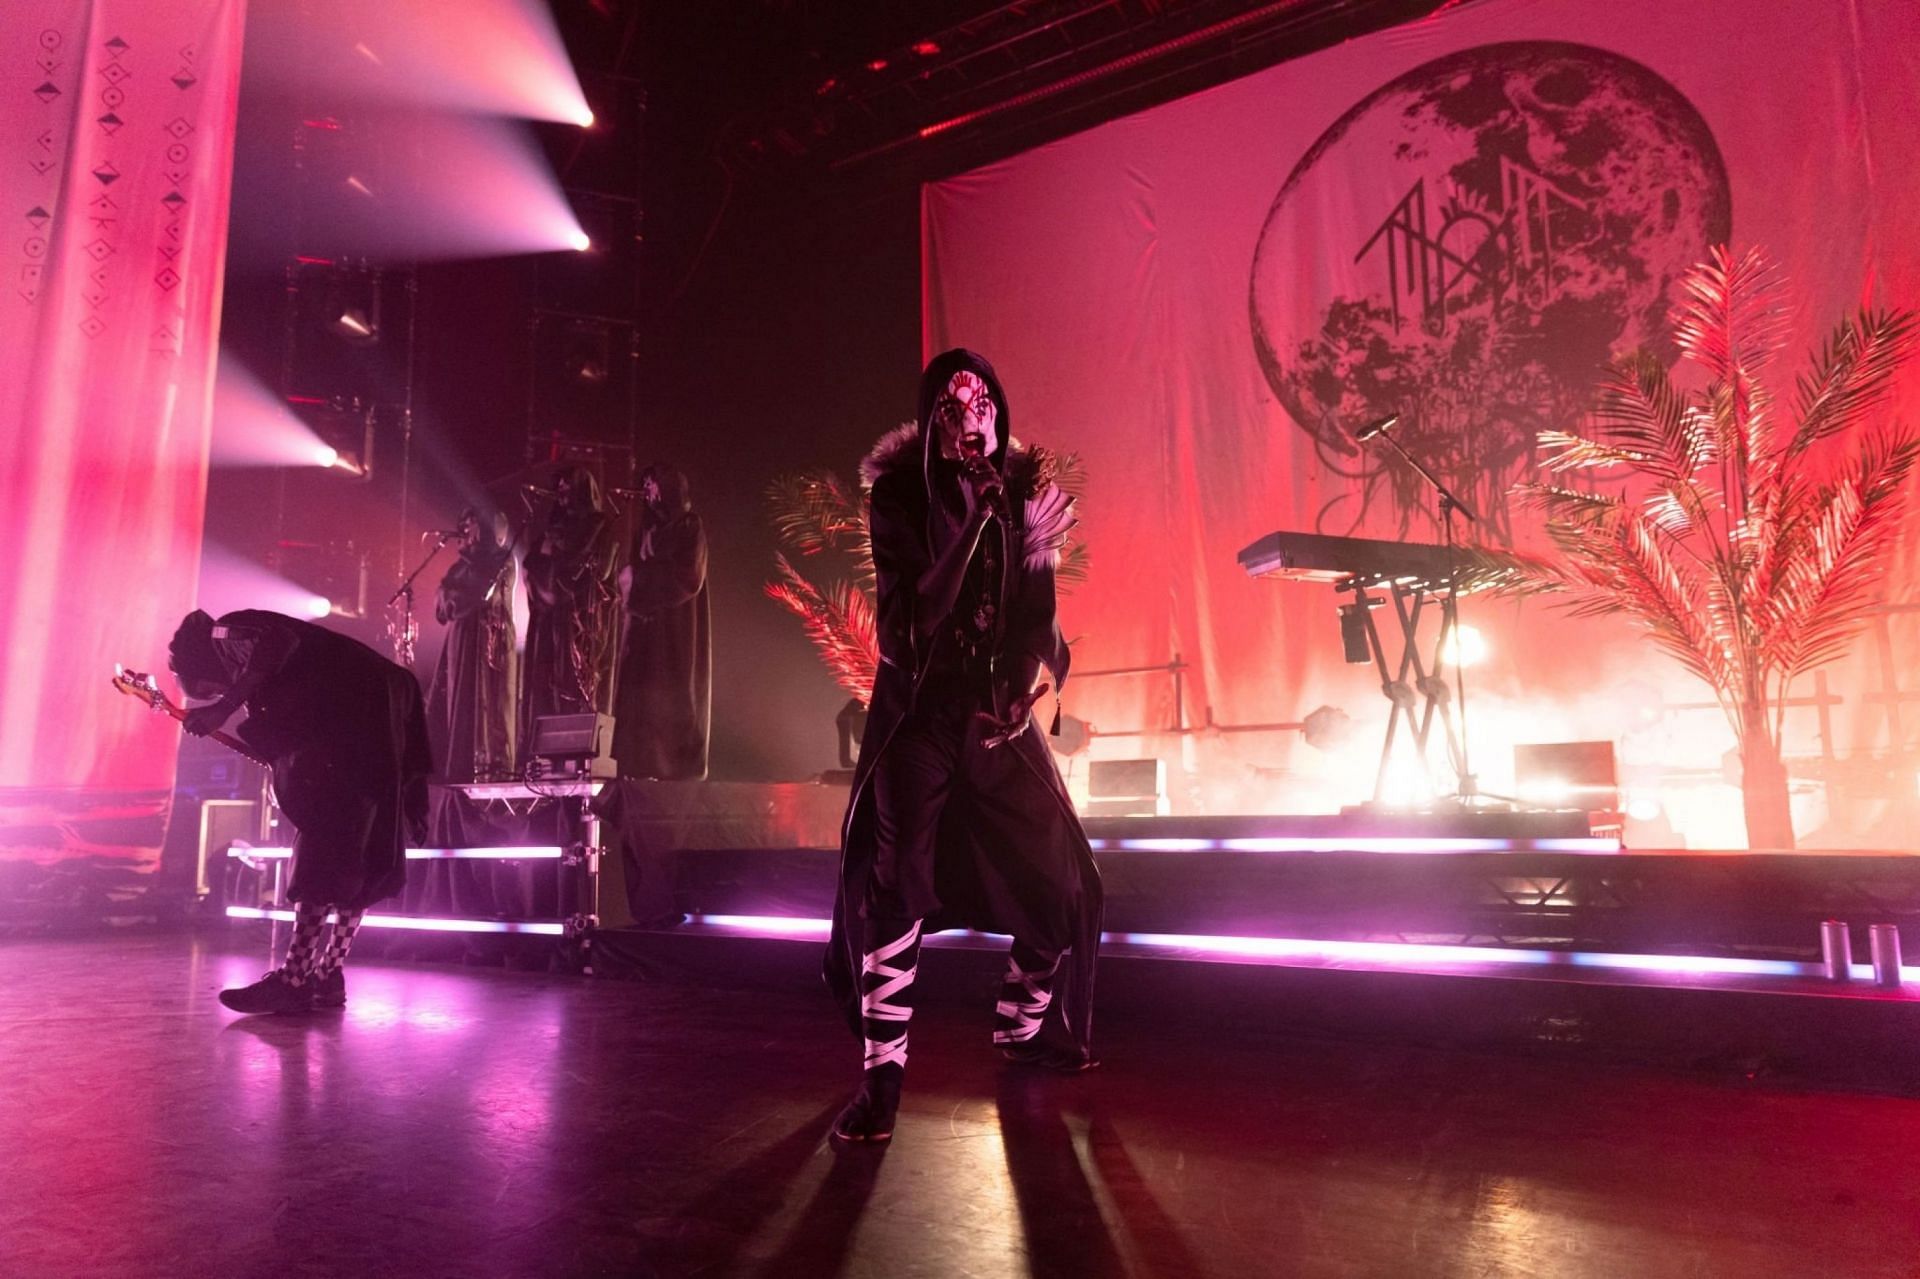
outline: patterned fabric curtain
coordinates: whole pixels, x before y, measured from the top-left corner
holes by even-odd
[[[94,857],[137,870],[157,861],[178,741],[177,727],[109,690],[112,664],[164,669],[166,638],[192,603],[200,548],[245,0],[8,0],[0,9],[0,540],[0,867]]]

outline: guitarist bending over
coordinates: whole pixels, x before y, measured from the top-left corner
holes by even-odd
[[[221,992],[221,1003],[242,1013],[290,1013],[345,1004],[343,961],[367,907],[404,887],[406,845],[424,839],[430,759],[422,696],[415,676],[360,643],[319,626],[267,611],[241,610],[216,620],[199,609],[185,617],[171,640],[169,663],[189,697],[210,702],[187,713],[183,727],[199,737],[212,733],[244,706],[248,716],[235,730],[240,738],[272,761],[275,794],[296,830],[289,897],[297,916],[285,963],[248,986]],[[324,949],[320,940],[330,909],[337,919]]]

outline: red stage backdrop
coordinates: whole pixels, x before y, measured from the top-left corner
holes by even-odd
[[[43,862],[94,854],[142,867],[157,856],[173,774],[178,730],[107,687],[114,661],[163,667],[170,630],[192,604],[199,555],[245,0],[8,0],[0,12],[0,215],[0,532],[7,550],[0,564],[0,862]]]
[[[1083,454],[1089,477],[1084,523],[1094,576],[1062,609],[1083,671],[1186,660],[1186,722],[1248,725],[1297,720],[1322,703],[1348,710],[1362,730],[1343,750],[1316,751],[1286,731],[1098,740],[1097,754],[1157,754],[1185,765],[1185,803],[1215,811],[1319,811],[1370,795],[1386,705],[1370,667],[1344,666],[1331,588],[1246,579],[1236,550],[1275,529],[1437,542],[1431,498],[1412,474],[1352,442],[1351,429],[1389,410],[1408,414],[1398,436],[1486,515],[1483,538],[1529,540],[1505,493],[1535,473],[1535,432],[1574,424],[1604,359],[1640,344],[1673,355],[1665,321],[1678,276],[1717,242],[1767,247],[1793,279],[1798,350],[1859,303],[1920,306],[1920,7],[1901,0],[1784,4],[1485,0],[1266,71],[923,189],[925,350],[965,344],[990,355],[1006,380],[1019,435]],[[1474,762],[1488,789],[1503,789],[1515,742],[1616,739],[1642,812],[1699,846],[1742,843],[1739,801],[1721,772],[1733,739],[1706,692],[1618,626],[1571,622],[1548,605],[1470,601],[1462,612],[1491,641],[1491,661],[1468,672]],[[1812,708],[1790,715],[1788,750],[1804,757],[1898,746],[1878,644],[1911,670],[1915,621],[1906,614],[1863,641],[1864,660],[1831,671],[1828,731]],[[1810,779],[1830,762],[1799,767],[1798,824],[1810,843],[1885,842],[1915,784],[1911,762],[1842,813]],[[1070,687],[1067,708],[1105,732],[1172,723],[1172,680],[1128,675]],[[1900,409],[1913,413],[1920,383],[1909,378]]]

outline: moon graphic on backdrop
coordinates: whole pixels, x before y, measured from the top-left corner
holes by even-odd
[[[1390,412],[1402,415],[1397,438],[1479,508],[1496,536],[1510,536],[1504,493],[1530,470],[1537,431],[1572,426],[1587,405],[1605,362],[1639,346],[1675,358],[1666,318],[1683,273],[1731,233],[1731,198],[1725,166],[1706,120],[1671,84],[1643,65],[1602,49],[1564,42],[1511,42],[1475,47],[1427,63],[1387,83],[1347,112],[1298,161],[1271,206],[1254,254],[1250,295],[1254,348],[1267,382],[1329,470],[1362,481],[1319,513],[1322,532],[1352,532],[1386,496],[1402,532],[1426,500],[1413,474],[1353,444],[1352,428]]]

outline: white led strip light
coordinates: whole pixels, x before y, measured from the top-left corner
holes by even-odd
[[[405,855],[407,860],[560,860],[566,851],[558,846],[501,846],[496,847],[444,848],[408,848]],[[227,851],[230,857],[246,859],[269,860],[291,858],[293,851],[291,847],[268,846],[256,847],[234,846]]]
[[[369,913],[362,918],[362,927],[406,929],[424,931],[464,933],[511,933],[565,936],[565,926],[558,922],[541,922],[398,916]],[[237,906],[227,906],[226,915],[232,918],[294,922],[294,911]]]
[[[1228,962],[1269,961],[1307,963],[1357,962],[1412,971],[1426,971],[1436,966],[1515,965],[1634,971],[1680,976],[1775,977],[1819,978],[1825,976],[1820,963],[1711,956],[1659,955],[1412,943],[1279,938],[1243,936],[1104,932],[1103,943],[1187,953],[1195,957]],[[742,936],[795,939],[826,939],[832,925],[825,919],[773,916],[694,914],[688,922]],[[967,947],[980,944],[983,935],[959,930],[924,937],[925,945]],[[1853,964],[1852,976],[1866,984],[1874,979],[1871,965]],[[1920,966],[1902,969],[1905,982],[1920,983]]]

